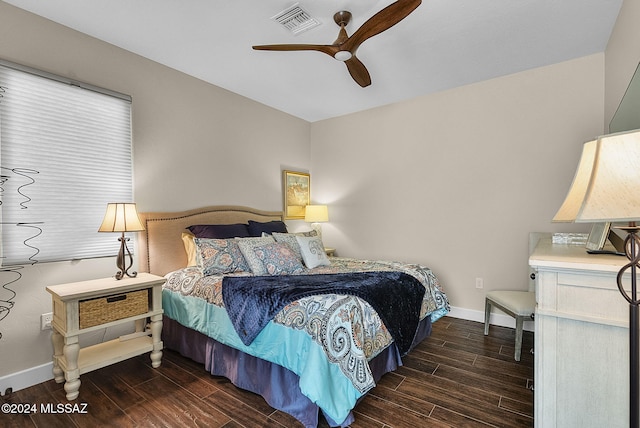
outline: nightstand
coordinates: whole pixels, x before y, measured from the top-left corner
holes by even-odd
[[[64,387],[68,401],[74,400],[79,396],[80,375],[150,351],[150,356],[153,368],[160,367],[163,345],[161,341],[162,317],[162,287],[166,278],[141,272],[137,277],[119,280],[108,278],[50,286],[45,288],[51,294],[53,306],[52,339],[54,349],[53,364],[53,373],[55,381],[60,384],[66,380]],[[80,349],[78,338],[80,334],[102,329],[135,320],[136,332],[116,339]],[[145,329],[146,319],[150,318],[150,329]]]

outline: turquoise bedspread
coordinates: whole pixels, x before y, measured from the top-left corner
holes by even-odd
[[[270,322],[249,346],[244,345],[235,331],[225,310],[198,298],[187,296],[165,289],[163,293],[163,307],[165,315],[184,325],[215,339],[220,342],[249,354],[280,365],[296,373],[300,378],[300,390],[335,420],[340,421],[345,419],[357,401],[366,391],[358,391],[353,384],[340,370],[340,366],[330,363],[321,346],[311,340],[306,332],[289,328]]]
[[[187,268],[167,275],[167,283],[163,291],[163,307],[165,315],[220,342],[267,361],[283,366],[299,376],[301,391],[335,421],[344,420],[360,398],[376,385],[367,362],[392,342],[391,336],[371,306],[355,296],[329,294],[304,298],[287,306],[271,320],[250,345],[245,345],[237,334],[223,305],[221,294],[222,277],[202,277],[197,268]],[[310,274],[343,272],[398,271],[415,276],[425,287],[420,319],[429,315],[433,323],[449,311],[448,301],[433,273],[425,267],[391,262],[378,262],[332,258],[332,266],[308,270]]]

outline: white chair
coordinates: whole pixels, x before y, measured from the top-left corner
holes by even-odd
[[[522,343],[523,327],[524,321],[532,319],[535,311],[536,302],[535,295],[535,281],[536,271],[530,270],[528,291],[491,291],[486,294],[485,303],[484,335],[488,335],[491,311],[494,306],[516,319],[516,332],[514,357],[516,361],[520,361]],[[547,239],[551,239],[552,234],[548,232],[531,232],[529,235],[529,255],[533,252],[539,240],[543,238]]]
[[[523,330],[523,324],[524,320],[530,320],[535,309],[536,301],[534,292],[524,291],[491,291],[486,294],[485,303],[484,335],[488,335],[489,330],[491,310],[493,306],[515,318],[516,322],[515,352],[514,357],[516,361],[520,361],[521,353]]]

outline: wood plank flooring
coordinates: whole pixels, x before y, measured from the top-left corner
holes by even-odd
[[[356,407],[353,428],[428,427],[533,427],[533,393],[529,388],[533,378],[533,357],[528,351],[533,345],[533,333],[525,332],[521,363],[513,360],[514,330],[492,326],[488,337],[484,337],[481,323],[446,317],[433,324],[433,334],[406,356],[403,367],[384,376],[373,391]],[[41,407],[67,403],[62,385],[51,380],[1,397],[0,403],[26,403],[36,407],[37,412],[29,415],[0,414],[0,425],[7,427],[222,427],[227,428],[248,427],[301,427],[290,415],[272,409],[261,397],[237,388],[225,379],[209,375],[202,366],[171,351],[165,351],[161,368],[152,369],[147,354],[81,376],[82,385],[77,403],[86,404],[86,413],[42,413]],[[328,426],[322,418],[321,427]]]

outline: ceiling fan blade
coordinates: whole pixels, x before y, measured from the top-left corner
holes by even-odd
[[[333,57],[338,50],[337,46],[327,45],[305,44],[275,44],[271,45],[261,45],[251,46],[255,50],[283,51],[302,51],[306,50],[317,51],[322,52]]]
[[[369,19],[357,30],[350,37],[340,48],[348,50],[353,53],[364,41],[390,28],[405,18],[421,4],[421,0],[397,0],[374,15]]]
[[[354,55],[348,60],[344,61],[351,76],[361,87],[365,87],[371,85],[371,80],[370,75],[368,71],[362,62]]]

